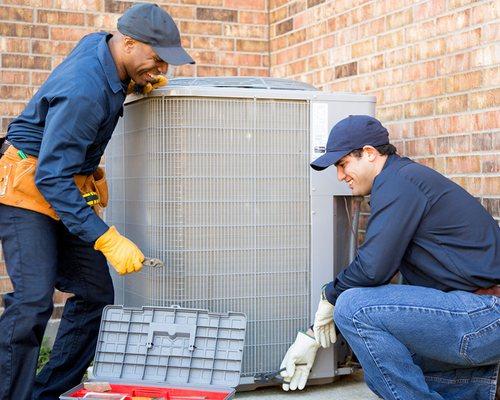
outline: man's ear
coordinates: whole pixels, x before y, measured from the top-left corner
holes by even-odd
[[[125,36],[123,37],[124,51],[129,54],[133,49],[136,44],[136,40],[128,36]]]
[[[374,147],[369,145],[365,145],[363,148],[363,150],[367,156],[369,161],[374,161],[379,153],[378,152]]]

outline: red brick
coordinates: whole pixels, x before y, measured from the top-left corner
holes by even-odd
[[[225,8],[235,9],[242,10],[266,10],[266,0],[224,0],[224,4]]]
[[[434,110],[434,100],[430,101],[417,102],[404,105],[404,115],[406,119],[410,118],[428,116],[433,114]]]
[[[462,72],[471,69],[471,58],[469,53],[456,54],[458,55],[447,56],[438,60],[438,75],[446,75],[458,72]]]
[[[307,0],[307,7],[309,8],[314,7],[325,2],[327,0]]]
[[[442,38],[438,38],[440,39],[436,39],[421,43],[418,43],[415,47],[415,54],[416,60],[423,60],[429,58],[433,58],[445,54],[447,41]]]
[[[74,48],[75,44],[70,42],[60,42],[52,41],[44,40],[46,41],[38,40],[32,40],[32,53],[36,54],[51,55],[68,55],[73,48]]]
[[[238,22],[246,24],[267,25],[267,14],[264,12],[242,11],[238,11]]]
[[[299,13],[303,11],[307,8],[307,0],[298,0],[291,2],[288,6],[288,15],[292,16]]]
[[[447,114],[466,111],[467,109],[467,95],[463,95],[440,98],[436,100],[436,114]]]
[[[15,53],[28,53],[30,49],[30,39],[26,38],[1,38],[0,43],[0,51],[3,53],[8,53],[10,52]]]
[[[37,21],[41,23],[46,23],[52,25],[85,25],[85,18],[83,13],[73,13],[65,11],[64,12],[54,11],[39,10],[37,13]]]
[[[475,50],[470,52],[470,67],[472,68],[476,67],[491,66],[497,66],[500,62],[500,42],[497,42]]]
[[[431,136],[435,136],[444,134],[448,131],[447,120],[444,118],[436,118],[432,119],[415,121],[414,126],[414,132],[416,137]]]
[[[7,23],[3,22],[0,25],[0,35],[4,37],[10,36],[21,37],[25,37],[48,38],[48,27],[46,26],[11,23]]]
[[[487,90],[487,91],[472,93],[469,94],[469,108],[474,109],[479,109],[495,107],[500,105],[500,89]]]
[[[458,31],[469,26],[470,16],[470,10],[466,9],[458,12],[437,18],[436,23],[436,30],[438,35],[454,32]]]
[[[61,41],[65,40],[68,41],[78,41],[84,36],[95,31],[93,28],[71,27],[73,28],[65,27],[50,27],[50,37],[52,40]]]
[[[353,58],[357,58],[365,56],[373,53],[374,51],[374,41],[371,39],[369,39],[358,43],[352,44],[352,50],[351,48],[352,56]]]
[[[484,133],[475,134],[471,136],[471,141],[472,151],[489,151],[493,149],[494,149],[493,142],[493,135],[492,133],[482,132]]]
[[[445,82],[443,78],[429,80],[421,82],[417,82],[414,86],[414,94],[417,98],[422,99],[420,98],[434,97],[443,94],[445,90]]]
[[[458,136],[437,137],[437,153],[442,155],[443,154],[451,154],[455,155],[457,154],[469,152],[471,148],[470,143],[470,135],[462,135]]]
[[[101,0],[53,0],[53,7],[58,9],[76,11],[91,11],[96,12],[104,11],[103,9]]]
[[[429,20],[431,21],[427,21],[420,23],[416,24],[412,24],[411,26],[405,28],[405,43],[409,44],[410,43],[420,42],[436,36],[436,24],[434,20]]]
[[[487,195],[498,195],[499,192],[500,194],[500,179],[496,176],[491,177],[487,176],[483,176],[481,179],[482,183],[482,194]]]
[[[500,85],[500,67],[496,67],[490,69],[484,70],[482,71],[483,79],[483,83],[485,87],[492,86]]]
[[[458,156],[454,155],[454,156],[446,158],[446,169],[447,173],[454,174],[471,173],[475,173],[480,172],[481,166],[479,156]]]
[[[412,62],[413,57],[412,52],[412,47],[407,47],[388,52],[384,54],[385,64],[386,67],[393,67],[398,66]]]
[[[269,77],[269,73],[267,68],[239,68],[239,72],[238,75],[241,76],[254,76]]]
[[[0,97],[4,99],[15,100],[30,100],[33,95],[33,88],[26,86],[10,86],[0,85]]]
[[[50,70],[51,64],[51,57],[34,56],[15,54],[2,54],[2,68],[12,68],[35,69]]]
[[[33,11],[28,8],[24,8],[10,7],[0,6],[0,20],[7,20],[25,22],[33,22]]]
[[[206,8],[198,7],[196,11],[196,18],[199,20],[219,21],[236,22],[237,20],[237,11],[235,10],[220,9],[212,8]]]
[[[235,39],[229,39],[217,37],[213,37],[195,36],[193,39],[193,47],[199,49],[208,49],[226,51],[235,51]]]
[[[406,154],[409,156],[427,156],[436,154],[435,147],[436,149],[435,139],[418,139],[414,140],[408,140],[406,143]]]
[[[18,5],[27,7],[40,8],[48,8],[52,7],[52,0],[3,0],[3,3],[7,5]]]
[[[405,10],[392,14],[391,14],[386,17],[387,25],[387,30],[391,30],[394,29],[411,24],[413,19],[412,16],[412,9],[405,9]]]
[[[249,39],[241,40],[239,38],[236,42],[236,50],[238,51],[249,52],[264,52],[268,51],[268,42],[266,41],[252,40],[247,40]]]
[[[483,113],[482,116],[483,125],[482,123],[482,129],[487,130],[495,129],[500,128],[500,110],[494,110],[496,111],[491,111]]]
[[[483,198],[483,205],[488,212],[495,218],[498,220],[499,218],[500,220],[500,199],[496,198]]]
[[[446,48],[447,52],[451,53],[468,48],[474,47],[480,44],[481,38],[481,28],[478,28],[471,31],[460,33],[454,33],[450,36],[446,38]]]
[[[488,155],[482,155],[480,156],[481,166],[481,172],[486,173],[496,173],[500,172],[500,157],[498,157],[498,154],[490,154]]]
[[[3,84],[13,84],[24,85],[29,84],[29,71],[18,71],[0,70],[0,82]],[[2,136],[1,132],[0,136]]]
[[[414,21],[423,20],[442,14],[446,9],[446,0],[430,0],[418,5],[413,8],[413,15]]]
[[[384,122],[389,121],[395,121],[403,119],[403,106],[401,105],[396,105],[398,106],[382,107],[377,107],[377,117],[380,121]],[[396,136],[391,136],[394,137],[398,137]]]
[[[380,36],[378,36],[377,41],[377,51],[383,51],[392,48],[397,47],[402,45],[404,41],[404,30],[398,30],[400,31],[393,32]]]
[[[471,8],[471,25],[481,24],[498,18],[498,4],[494,1],[490,1],[488,2],[484,2],[476,7]]]
[[[32,84],[36,86],[39,86],[43,84],[46,80],[50,74],[50,72],[46,72],[34,71],[32,73],[31,71],[31,76]]]
[[[471,71],[473,72],[468,72],[451,76],[446,78],[446,92],[458,92],[465,91],[482,86],[482,81],[483,75],[482,71]]]
[[[357,64],[356,62],[352,62],[350,63],[338,66],[335,67],[335,75],[336,79],[337,79],[354,75],[358,74],[357,73]]]
[[[207,36],[208,35],[222,35],[222,26],[220,22],[202,22],[184,21],[180,21],[180,29],[183,34],[198,34]]]
[[[270,12],[269,15],[270,24],[274,24],[280,22],[284,20],[288,17],[288,8],[286,7],[281,7],[283,8],[276,9]]]
[[[228,67],[220,66],[216,67],[210,66],[196,66],[197,74],[197,76],[203,77],[212,76],[236,76],[238,71],[236,67]]]
[[[223,24],[223,36],[231,38],[240,38],[263,39],[268,39],[268,31],[267,27],[249,25],[233,24]]]
[[[483,123],[483,118],[481,118],[480,114],[467,114],[463,115],[454,115],[446,118],[446,122],[447,132],[452,133],[458,133],[479,131]]]
[[[408,66],[406,73],[407,76],[410,81],[415,81],[425,79],[432,78],[436,76],[437,66],[436,61],[427,61],[429,62],[420,63],[413,65]]]
[[[500,22],[496,22],[489,24],[485,24],[481,26],[481,43],[483,44],[487,44],[496,42],[500,41]]]

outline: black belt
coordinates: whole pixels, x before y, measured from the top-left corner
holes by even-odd
[[[0,138],[0,142],[4,142],[1,144],[0,151],[0,156],[4,154],[6,154],[5,153],[11,145],[11,143],[4,138]]]

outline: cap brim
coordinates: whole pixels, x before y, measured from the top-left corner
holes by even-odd
[[[175,47],[166,47],[152,46],[157,53],[160,58],[166,62],[171,65],[175,65],[175,66],[187,64],[195,64],[195,62],[183,48],[179,46]]]
[[[315,170],[319,171],[323,170],[336,163],[343,157],[351,151],[337,151],[335,152],[327,152],[312,162],[310,165]]]

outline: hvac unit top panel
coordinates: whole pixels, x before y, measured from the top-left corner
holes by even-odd
[[[125,103],[131,103],[146,97],[171,96],[210,97],[241,98],[262,98],[292,100],[303,100],[337,102],[359,102],[363,103],[370,102],[375,103],[376,97],[349,93],[325,93],[308,84],[287,79],[252,77],[216,77],[192,78],[175,78],[170,80],[168,85],[155,90],[147,96],[139,95],[129,95]]]

